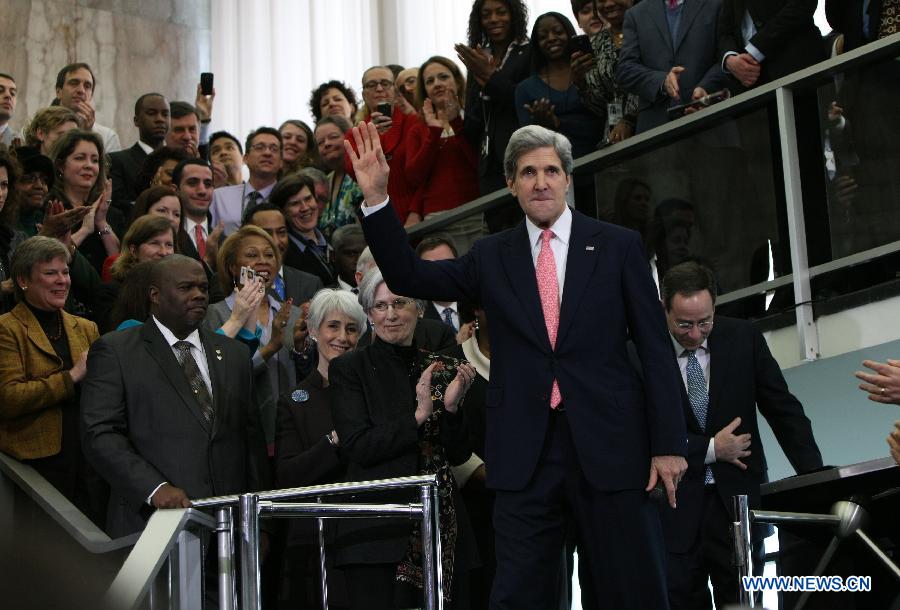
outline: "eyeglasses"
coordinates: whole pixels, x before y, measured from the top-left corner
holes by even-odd
[[[280,145],[275,144],[255,143],[250,147],[252,151],[259,152],[263,152],[268,151],[274,154],[278,154],[281,149]]]
[[[385,79],[383,80],[379,80],[369,81],[364,83],[363,88],[367,90],[372,91],[376,90],[379,86],[385,89],[389,89],[393,87],[394,83],[389,80]]]
[[[689,331],[695,326],[701,331],[707,331],[713,326],[714,320],[712,319],[696,322],[687,322],[689,321],[676,322],[675,325],[678,330],[685,331]]]
[[[386,313],[391,306],[396,311],[404,309],[415,301],[411,300],[413,299],[398,298],[389,303],[385,302],[376,302],[370,309],[376,311],[379,313]]]

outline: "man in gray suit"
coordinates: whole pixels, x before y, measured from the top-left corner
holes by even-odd
[[[616,78],[623,87],[640,98],[637,133],[665,124],[668,120],[667,109],[671,106],[686,103],[722,89],[728,84],[728,76],[721,68],[717,48],[718,39],[717,32],[722,0],[644,0],[626,12],[624,24],[624,40],[616,71]]]
[[[249,353],[241,343],[200,327],[207,310],[208,281],[200,263],[183,255],[173,255],[155,263],[149,287],[152,314],[142,326],[105,335],[92,345],[88,358],[88,372],[81,389],[82,443],[88,460],[111,487],[107,524],[108,535],[115,537],[142,530],[153,509],[190,507],[190,499],[246,492],[268,487],[270,479],[258,414],[254,399]]]
[[[9,123],[15,111],[17,102],[17,86],[14,79],[11,75],[4,73],[0,73],[0,144],[8,148],[13,148],[13,140],[17,139],[21,139],[21,134],[12,129]]]

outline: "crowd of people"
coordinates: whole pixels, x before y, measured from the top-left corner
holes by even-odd
[[[190,507],[191,499],[271,488],[433,473],[439,480],[443,597],[455,608],[566,608],[573,549],[578,549],[584,606],[709,608],[711,578],[717,607],[738,599],[728,552],[729,495],[748,492],[755,503],[766,471],[756,420],[757,409],[766,417],[798,473],[823,465],[809,422],[754,326],[715,315],[716,279],[707,267],[687,259],[694,206],[673,198],[653,206],[651,188],[641,176],[622,179],[608,223],[598,223],[591,175],[572,177],[573,159],[673,120],[672,107],[695,113],[713,92],[749,90],[825,58],[827,46],[812,21],[815,2],[758,0],[572,0],[573,18],[554,11],[538,16],[529,37],[523,0],[475,0],[456,59],[433,55],[417,67],[377,64],[360,75],[361,98],[347,83],[330,79],[310,93],[313,126],[295,118],[239,136],[212,125],[215,93],[198,87],[193,104],[143,92],[133,104],[137,142],[124,150],[115,131],[96,122],[93,101],[98,79],[88,63],[72,63],[59,70],[52,105],[35,111],[21,135],[11,128],[18,92],[13,75],[0,72],[0,450],[32,466],[112,537],[140,531],[155,508]],[[421,531],[413,522],[350,520],[328,530],[331,607],[388,608],[417,606],[422,596]],[[268,530],[263,602],[269,607],[318,607],[318,536],[304,520]],[[511,203],[462,219],[410,249],[404,229],[504,187]],[[893,33],[870,7],[840,11],[840,22],[856,45]],[[875,400],[889,401],[898,363],[891,361],[860,377]],[[658,484],[667,500],[660,507],[645,493]],[[897,460],[900,425],[889,440]],[[741,365],[709,367],[717,357]]]

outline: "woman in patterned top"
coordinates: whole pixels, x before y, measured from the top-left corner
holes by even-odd
[[[324,116],[315,126],[315,137],[319,155],[324,166],[331,170],[328,176],[330,187],[330,198],[321,211],[319,219],[319,228],[329,241],[333,232],[341,226],[356,222],[356,210],[363,202],[363,194],[356,182],[347,174],[344,162],[344,135],[352,128],[348,120],[338,116]]]
[[[634,0],[598,0],[599,15],[608,22],[608,27],[600,31],[591,38],[592,55],[575,52],[572,57],[573,79],[580,92],[583,103],[600,116],[606,116],[606,127],[605,132],[608,143],[616,143],[626,139],[634,134],[638,105],[638,97],[625,92],[615,80],[615,70],[623,40],[623,25],[625,11],[632,6]]]

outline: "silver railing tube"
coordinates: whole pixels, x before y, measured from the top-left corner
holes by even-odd
[[[742,607],[755,607],[754,595],[744,587],[744,577],[752,576],[753,571],[752,560],[752,547],[750,533],[750,513],[747,495],[734,495],[733,500],[734,517],[733,529],[735,544],[734,562],[737,569],[739,600]]]
[[[259,500],[256,494],[242,494],[239,502],[241,518],[241,569],[242,589],[241,594],[242,602],[241,606],[242,610],[260,609],[260,592],[259,539]]]
[[[218,560],[217,564],[218,576],[219,603],[221,610],[233,610],[237,609],[235,583],[233,574],[235,566],[234,557],[234,543],[233,510],[231,506],[217,509],[216,514],[217,554]]]
[[[419,488],[422,506],[422,525],[421,529],[422,543],[424,588],[426,610],[435,610],[442,607],[442,598],[441,591],[435,581],[436,576],[434,548],[435,529],[434,525],[434,504],[435,498],[432,493],[432,486],[423,485]]]
[[[323,604],[322,609],[328,609],[328,598],[327,575],[325,548],[324,523],[324,518],[317,519],[319,548],[320,568],[321,590],[321,595]],[[317,503],[322,504],[322,498],[320,495],[317,499]]]

